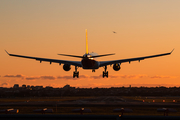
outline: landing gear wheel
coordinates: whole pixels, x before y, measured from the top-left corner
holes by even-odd
[[[105,66],[105,70],[104,72],[103,70],[103,78],[106,77],[108,78],[108,71],[106,71],[107,70],[107,66]]]
[[[79,71],[77,71],[77,66],[75,66],[75,71],[73,73],[73,78],[77,77],[78,79],[79,77]]]
[[[75,71],[74,73],[73,71],[73,78],[77,77],[78,79],[79,77],[79,72]]]
[[[108,78],[108,70],[107,72],[103,71],[103,78],[106,77]]]

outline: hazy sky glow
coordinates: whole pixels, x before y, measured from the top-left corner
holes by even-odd
[[[31,0],[27,1],[23,0],[1,0],[0,3],[0,56],[0,86],[6,87],[10,87],[15,84],[40,85],[46,86],[61,87],[67,84],[77,87],[116,87],[133,85],[131,86],[157,86],[161,85],[168,86],[180,86],[179,71],[180,65],[179,61],[180,57],[180,33],[180,13],[179,0],[135,0],[64,0]],[[59,53],[82,55],[85,53],[85,29],[88,29],[89,51],[99,53],[97,54],[113,53],[117,53],[113,56],[100,58],[97,60],[111,60],[143,56],[161,53],[170,52],[174,47],[175,49],[172,55],[156,58],[148,59],[140,62],[125,63],[121,65],[121,71],[114,71],[112,67],[108,66],[109,78],[102,78],[103,67],[99,69],[94,73],[90,70],[84,70],[79,67],[80,79],[73,79],[72,76],[74,70],[74,66],[69,72],[64,71],[62,67],[55,63],[50,64],[46,62],[39,63],[38,61],[21,58],[11,57],[6,54],[4,50],[5,49],[10,53],[40,57],[79,61],[81,59],[61,56],[56,55]],[[117,34],[112,33],[116,30]]]

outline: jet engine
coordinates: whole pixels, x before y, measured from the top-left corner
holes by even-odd
[[[65,64],[64,63],[63,68],[65,71],[69,71],[71,68],[69,64]]]
[[[119,63],[117,63],[113,65],[113,69],[116,71],[119,71],[120,69],[121,68]]]

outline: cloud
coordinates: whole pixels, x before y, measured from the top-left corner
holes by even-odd
[[[120,75],[116,74],[118,75],[109,75],[109,78],[116,78],[129,79],[136,79],[149,78],[153,79],[156,78],[160,78],[158,79],[165,78],[176,78],[179,76],[167,76],[159,75],[149,76],[145,74],[141,74],[131,75]]]
[[[80,75],[80,78],[89,78],[89,76],[87,75]]]
[[[41,78],[39,77],[35,77],[31,76],[33,77],[27,77],[24,79],[29,80],[33,80]]]
[[[64,76],[58,76],[57,79],[73,79],[72,75],[66,75]]]
[[[90,78],[89,77],[88,75],[80,75],[79,78],[73,78],[73,76],[71,75],[65,75],[63,76],[58,76],[57,79],[61,79],[74,80],[78,80],[86,78]]]
[[[57,78],[53,76],[30,76],[32,77],[27,77],[24,79],[29,80],[42,79],[51,80],[55,80]]]
[[[10,78],[22,78],[24,80],[30,80],[34,81],[38,79],[45,80],[55,80],[59,79],[66,80],[80,80],[84,79],[91,80],[103,79],[102,74],[98,75],[91,76],[87,75],[80,75],[79,78],[73,78],[72,75],[56,76],[58,77],[49,75],[37,76],[26,76],[21,74],[13,75],[7,74],[9,75],[5,75],[2,77]],[[144,78],[155,79],[170,78],[168,79],[172,78],[176,78],[179,76],[167,76],[159,75],[149,76],[145,74],[140,74],[130,75],[116,74],[112,75],[114,74],[110,74],[108,78],[105,77],[104,79],[108,80],[111,79],[142,79]],[[15,79],[17,80],[19,79]]]
[[[9,85],[9,83],[5,82],[6,83],[2,83],[1,86],[4,87],[8,87]]]
[[[25,78],[27,80],[32,80],[39,79],[43,79],[54,80],[57,78],[54,76],[50,76],[46,75],[42,76],[29,76],[31,77],[19,74],[15,75],[11,75],[7,74],[9,75],[4,75],[4,77],[18,78]]]
[[[53,76],[40,76],[40,79],[43,79],[54,80],[57,78]]]
[[[120,76],[118,75],[109,75],[110,78],[118,78]]]
[[[115,74],[113,75],[109,75],[108,78],[117,78],[130,79],[135,79],[149,77],[146,75],[123,75]],[[102,75],[97,75],[99,76],[91,76],[88,78],[95,79],[101,79],[102,77]],[[106,78],[106,77],[105,76],[105,78]]]
[[[90,78],[95,79],[101,79],[102,77],[102,75],[97,75],[99,76],[90,76]]]
[[[16,77],[21,78],[25,76],[20,74],[16,75],[8,75],[10,74],[3,76],[5,77]]]
[[[157,75],[149,77],[154,79],[158,78],[160,79],[163,78],[177,78],[177,76],[164,76],[160,75]]]
[[[113,75],[109,75],[108,78],[113,78],[111,79],[115,78],[119,78],[120,80],[120,78],[125,79],[136,79],[149,77],[146,75],[123,75],[115,74]],[[101,79],[102,77],[102,75],[97,75],[99,76],[90,76],[91,79]],[[105,78],[106,78],[106,77],[105,76]]]
[[[5,77],[11,77],[20,78],[24,78],[25,76],[20,74],[14,75],[8,75],[10,74],[3,76]]]
[[[122,78],[135,79],[144,78],[149,76],[146,75],[121,75],[118,77]]]

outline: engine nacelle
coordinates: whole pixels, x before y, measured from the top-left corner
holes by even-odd
[[[71,68],[72,67],[68,64],[64,64],[63,67],[63,68],[65,71],[69,71]]]
[[[119,71],[120,69],[121,68],[119,63],[117,63],[113,65],[113,69],[116,71]]]

